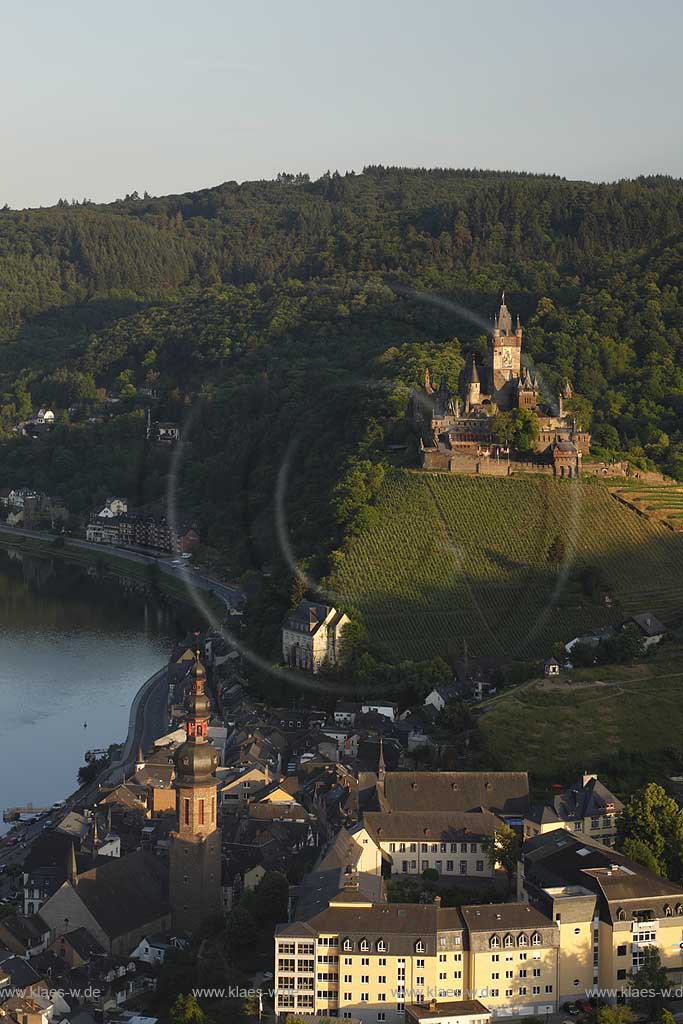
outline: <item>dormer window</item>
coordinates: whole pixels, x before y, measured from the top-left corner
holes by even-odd
[[[500,948],[500,939],[497,934],[490,937],[489,944],[490,948]]]
[[[665,904],[663,909],[664,911],[664,915],[667,917],[672,916],[673,912],[671,907],[669,903]]]
[[[425,952],[425,943],[421,939],[416,942],[415,947],[415,952],[420,953]]]
[[[532,936],[532,946],[541,946],[541,937],[538,932],[534,932]]]
[[[507,948],[513,947],[514,943],[513,937],[508,933],[504,938],[504,946]]]
[[[616,911],[616,920],[621,921],[625,920],[626,915],[624,910],[622,907],[618,907]]]
[[[343,942],[343,947],[342,947],[344,951],[351,951],[352,949],[352,943],[350,939],[346,938]]]
[[[529,943],[528,936],[523,933],[518,936],[518,946],[523,947],[527,947]]]
[[[365,938],[361,940],[360,945],[360,949],[363,953],[369,950],[369,944],[368,942]]]
[[[683,906],[680,902],[676,904],[675,908],[675,912],[678,916],[679,915],[683,914]]]
[[[377,951],[382,953],[387,951],[387,945],[384,939],[379,939],[377,942]]]

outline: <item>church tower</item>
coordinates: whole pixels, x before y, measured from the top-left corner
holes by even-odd
[[[217,826],[217,786],[215,775],[219,757],[207,737],[211,705],[205,693],[206,674],[197,649],[191,671],[191,686],[187,703],[186,740],[175,752],[178,830],[171,835],[170,858],[170,895],[174,929],[194,933],[207,920],[221,914],[221,836]]]
[[[519,379],[521,366],[522,331],[519,316],[513,331],[512,317],[505,303],[505,293],[503,293],[500,308],[489,339],[489,384],[492,400],[503,410],[510,408],[513,394],[511,383]]]

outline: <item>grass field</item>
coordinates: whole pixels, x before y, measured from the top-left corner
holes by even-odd
[[[374,650],[388,660],[427,658],[454,651],[460,653],[466,639],[470,653],[524,657],[547,655],[554,641],[565,641],[586,630],[619,621],[629,613],[649,609],[669,624],[683,613],[683,537],[629,509],[612,496],[600,480],[567,481],[533,476],[508,479],[460,477],[396,470],[388,474],[379,497],[377,522],[352,542],[333,582],[344,601],[361,611]],[[612,600],[611,607],[583,592],[577,572],[583,564],[598,570]],[[563,566],[552,565],[548,558],[548,550],[558,534],[565,541],[566,557]]]
[[[683,674],[680,649],[669,653],[666,644],[655,658],[629,666],[612,666],[572,673],[572,680],[548,687],[546,681],[527,684],[497,698],[479,720],[486,761],[512,769],[527,770],[540,779],[554,774],[567,779],[573,771],[596,765],[596,759],[605,761],[622,751],[629,751],[640,756],[657,753],[669,745],[680,749],[683,726]],[[581,679],[591,679],[591,683],[577,684]]]

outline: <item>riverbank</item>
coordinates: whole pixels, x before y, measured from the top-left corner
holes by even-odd
[[[187,564],[172,565],[172,556],[153,555],[138,551],[106,545],[100,545],[79,539],[0,524],[0,543],[37,555],[62,558],[88,565],[103,565],[118,574],[143,581],[150,586],[158,586],[161,590],[182,601],[196,603],[196,591],[200,589],[214,614],[221,615],[233,608],[239,607],[245,600],[245,593],[238,585],[221,581],[203,574]]]

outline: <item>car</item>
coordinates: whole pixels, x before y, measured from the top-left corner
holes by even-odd
[[[66,800],[60,800],[53,803],[51,810],[54,811],[63,809],[66,805]]]
[[[581,1012],[575,1001],[567,1001],[562,1004],[562,1010],[567,1013],[573,1016],[577,1016]]]
[[[15,835],[14,836],[10,836],[7,840],[7,845],[10,846],[15,846],[17,845],[19,841],[19,837]]]
[[[581,998],[576,1000],[576,1006],[580,1013],[590,1013],[593,1011],[593,1007],[592,1003],[585,999]]]
[[[269,971],[263,972],[262,976],[264,981],[268,981],[273,980],[273,973]]]
[[[54,828],[55,824],[53,820],[52,819],[48,819],[43,823],[42,828],[44,830],[49,830]]]

